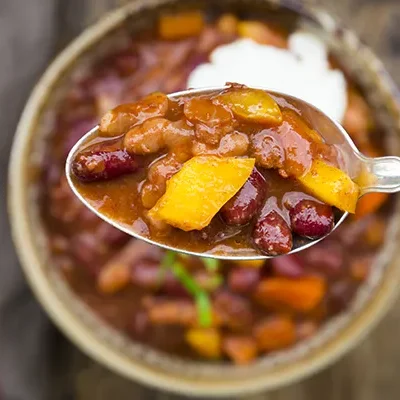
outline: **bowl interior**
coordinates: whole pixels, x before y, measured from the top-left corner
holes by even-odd
[[[368,330],[383,312],[394,295],[400,274],[400,267],[392,261],[397,253],[400,216],[398,201],[388,230],[388,238],[376,261],[373,273],[359,291],[350,308],[324,325],[315,336],[285,351],[269,355],[244,368],[221,363],[217,364],[183,360],[134,342],[102,321],[72,292],[52,263],[46,240],[46,234],[36,205],[38,190],[36,183],[39,178],[46,140],[52,129],[54,108],[61,99],[73,76],[82,72],[96,59],[113,47],[121,46],[125,30],[139,32],[155,23],[159,13],[167,9],[201,7],[213,14],[232,9],[241,16],[261,18],[279,23],[289,30],[299,27],[315,32],[326,40],[346,72],[360,85],[374,110],[377,119],[387,134],[387,148],[395,155],[399,147],[399,110],[395,100],[395,88],[380,63],[369,50],[361,45],[353,34],[345,29],[323,12],[304,6],[289,8],[275,1],[220,0],[217,4],[198,0],[182,1],[137,1],[115,12],[88,30],[61,54],[47,71],[35,89],[22,116],[13,148],[10,169],[10,212],[15,242],[26,274],[37,296],[53,319],[74,342],[93,357],[120,373],[166,389],[201,395],[226,395],[269,388],[297,379],[319,368],[340,355]]]

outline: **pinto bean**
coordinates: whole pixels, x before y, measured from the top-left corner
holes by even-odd
[[[132,239],[102,267],[97,280],[97,286],[100,292],[111,294],[117,292],[127,286],[131,280],[131,274],[130,267],[143,258],[156,260],[157,258],[161,257],[161,250],[158,249],[144,242]]]
[[[159,93],[153,93],[135,103],[125,104],[118,106],[104,115],[100,122],[100,134],[103,136],[107,136],[111,137],[115,136],[119,136],[127,132],[135,125],[143,122],[151,118],[162,117],[167,113],[169,102],[168,98],[165,94]]]
[[[249,222],[260,209],[267,193],[266,182],[264,178],[258,170],[254,168],[250,176],[244,185],[236,195],[224,205],[221,210],[221,214],[227,224],[236,225],[243,225]]]
[[[154,118],[146,121],[142,124],[134,127],[128,131],[124,138],[124,148],[131,154],[137,154],[141,155],[155,153],[162,149],[165,145],[163,134],[164,129],[168,124],[168,120],[161,118]]]
[[[72,164],[72,171],[74,174],[80,181],[89,182],[113,179],[122,175],[134,172],[138,169],[138,164],[135,159],[123,149],[120,147],[120,141],[113,141],[110,143],[94,144],[77,155]]]
[[[223,338],[222,345],[223,350],[229,358],[233,360],[235,364],[240,365],[245,365],[249,363],[256,358],[258,351],[257,344],[254,338],[250,336],[233,336],[231,335]]]
[[[333,228],[334,224],[334,218],[333,211],[331,206],[310,200],[302,200],[296,204],[296,206],[289,211],[291,223],[291,227],[294,232],[301,236],[315,239],[326,236]]]
[[[148,171],[147,179],[140,189],[140,193],[143,206],[149,209],[153,207],[161,196],[163,195],[166,189],[166,183],[183,165],[178,161],[174,155],[169,155],[158,160],[151,165]]]
[[[195,134],[197,139],[201,142],[211,145],[217,145],[219,142],[222,136],[233,131],[233,120],[232,113],[222,106],[214,103],[211,99],[194,98],[184,104],[184,113],[187,119],[195,125]]]
[[[256,246],[264,253],[268,255],[273,255],[273,256],[285,254],[291,251],[293,243],[292,240],[292,234],[289,227],[283,217],[275,210],[273,210],[264,216],[260,217],[255,226],[253,233],[253,239]]]
[[[192,326],[196,325],[197,319],[197,311],[195,306],[190,300],[162,300],[151,305],[147,311],[151,323],[158,325],[169,325]]]
[[[192,142],[194,134],[194,129],[187,122],[183,120],[177,121],[168,121],[164,127],[163,134],[163,138],[166,146],[171,150],[175,152],[185,151],[192,146]]]
[[[249,146],[249,139],[247,135],[243,133],[239,132],[233,132],[227,134],[221,138],[217,152],[220,156],[231,157],[240,156],[245,155],[247,151]]]

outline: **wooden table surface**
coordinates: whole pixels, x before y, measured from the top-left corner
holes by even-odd
[[[37,78],[54,55],[89,24],[101,17],[104,12],[129,1],[125,0],[0,0],[0,49],[3,59],[0,65],[7,69],[0,69],[0,92],[12,91],[13,95],[0,97],[0,108],[8,113],[2,117],[2,127],[6,127],[7,134],[0,145],[1,180],[0,191],[4,187],[8,154],[16,121],[29,91]],[[400,378],[398,372],[400,365],[400,300],[391,311],[367,339],[333,366],[303,381],[275,391],[252,397],[251,400],[391,400],[400,399]],[[62,342],[57,344],[57,361],[53,368],[60,373],[53,375],[53,393],[50,399],[107,400],[113,398],[118,400],[151,399],[168,399],[175,400],[181,397],[158,392],[128,381],[117,376],[91,361],[71,346]],[[346,21],[383,60],[395,80],[400,84],[400,0],[315,0],[316,3],[324,6]],[[3,262],[18,264],[10,241],[6,219],[4,189],[0,198],[0,252]],[[35,37],[35,32],[26,36],[15,33],[23,28],[24,23],[39,24],[38,11],[46,14],[46,30],[41,29],[41,37]],[[24,49],[24,54],[14,54],[6,40]],[[20,63],[30,63],[26,73],[17,73],[22,69],[15,66]],[[2,19],[3,11],[16,16],[16,21]],[[0,293],[6,293],[8,288],[0,283]],[[39,40],[41,46],[32,47]],[[62,393],[70,393],[69,397],[63,397]],[[64,365],[69,365],[67,372]]]

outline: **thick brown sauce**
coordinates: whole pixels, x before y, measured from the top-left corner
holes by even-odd
[[[291,193],[297,193],[297,198],[308,197],[307,191],[296,180],[294,175],[301,175],[309,169],[313,160],[317,158],[337,165],[337,149],[322,142],[322,138],[309,127],[296,108],[284,99],[274,96],[281,109],[283,119],[280,125],[247,121],[221,112],[225,110],[217,108],[219,95],[209,95],[193,96],[197,108],[192,106],[190,114],[182,109],[193,101],[186,98],[176,101],[169,101],[169,109],[164,118],[169,121],[184,121],[194,132],[198,125],[187,117],[191,115],[201,118],[214,112],[213,126],[207,128],[207,135],[221,136],[221,130],[226,128],[227,124],[223,125],[221,118],[228,116],[232,127],[228,132],[239,132],[247,137],[250,143],[242,157],[256,157],[256,167],[266,180],[267,193],[265,202],[272,198],[277,199],[278,211],[290,226],[288,210],[282,202],[283,197]],[[197,145],[205,146],[211,156],[221,148],[222,139],[212,145],[205,143],[202,137],[199,141],[196,133],[188,143],[152,154],[142,155],[133,154],[140,170],[112,179],[86,183],[74,177],[74,183],[83,197],[89,201],[92,206],[105,216],[125,225],[140,234],[153,240],[173,247],[199,252],[233,254],[238,252],[242,254],[251,255],[259,253],[253,242],[253,231],[257,217],[244,225],[227,225],[220,214],[216,215],[208,226],[199,231],[193,230],[188,232],[177,228],[159,229],[147,219],[148,208],[144,207],[141,197],[141,190],[146,183],[151,166],[169,156],[180,158],[182,154],[193,154],[193,148]],[[99,135],[86,144],[82,153],[102,143],[112,143],[117,139],[104,139]],[[267,142],[265,138],[273,140],[272,146],[279,150],[280,161],[276,161],[276,151],[258,146],[261,141]],[[223,95],[236,94],[238,89],[234,87],[221,92]],[[202,101],[212,99],[215,103],[204,110]],[[273,166],[279,164],[283,166],[279,170],[263,168],[264,165]],[[294,235],[294,241],[303,243],[309,240]],[[232,145],[227,141],[229,147],[233,149],[236,145],[232,138]],[[129,107],[119,106],[117,110],[129,110]],[[320,142],[314,142],[315,135]],[[259,212],[264,207],[260,203]]]

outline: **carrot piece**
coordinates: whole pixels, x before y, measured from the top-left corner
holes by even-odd
[[[355,218],[360,219],[379,210],[383,204],[388,200],[389,194],[385,193],[368,193],[360,198],[357,203],[355,214]]]
[[[169,40],[178,39],[186,37],[193,36],[199,34],[202,30],[204,26],[204,18],[201,12],[197,11],[190,11],[174,14],[167,14],[160,17],[159,24],[159,33],[161,38]]]
[[[281,277],[268,278],[260,282],[255,292],[255,298],[259,303],[267,306],[276,305],[286,306],[296,311],[303,312],[308,312],[315,308],[321,301],[326,291],[326,286],[325,282],[322,278],[312,276],[294,280]]]
[[[272,318],[261,321],[254,327],[254,334],[259,348],[264,351],[273,351],[288,347],[294,343],[296,339],[295,325],[292,319],[287,316],[279,315]]]
[[[233,360],[235,364],[240,365],[245,365],[251,362],[257,355],[258,351],[257,344],[254,338],[250,336],[228,336],[223,339],[222,345],[223,349],[227,356]]]

